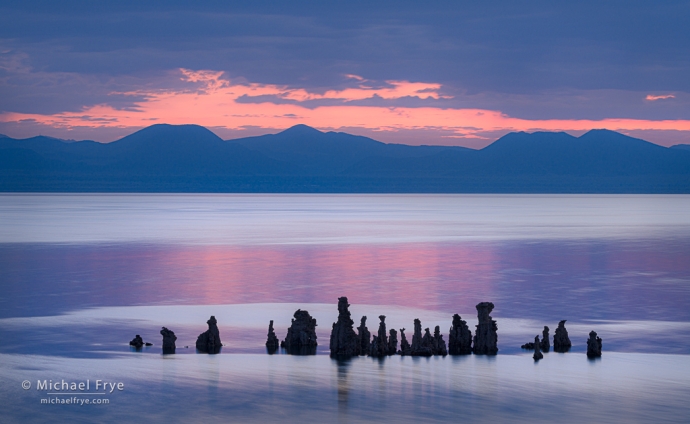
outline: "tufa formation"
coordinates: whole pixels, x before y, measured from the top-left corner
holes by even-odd
[[[266,346],[268,353],[271,354],[275,353],[279,347],[279,341],[274,331],[273,324],[273,320],[270,320],[267,337]]]
[[[545,325],[542,334],[542,339],[540,345],[540,350],[547,353],[550,351],[549,334],[549,327]]]
[[[428,328],[426,329],[426,333],[424,337],[422,336],[421,331],[421,321],[418,319],[414,319],[414,332],[412,340],[411,351],[412,356],[432,356],[431,337]]]
[[[379,316],[380,322],[378,331],[378,335],[374,336],[371,342],[370,348],[369,355],[373,357],[383,357],[388,355],[389,344],[388,339],[386,332],[385,318],[384,314]]]
[[[394,329],[390,329],[389,332],[388,351],[388,355],[394,355],[397,353],[398,347],[397,331]]]
[[[338,300],[338,309],[339,313],[337,322],[333,324],[330,339],[330,357],[349,357],[359,355],[360,341],[353,328],[354,321],[351,319],[351,315],[348,308],[350,306],[346,297],[340,297]]]
[[[467,324],[458,314],[453,314],[453,321],[450,330],[448,346],[448,353],[451,355],[457,355],[472,354],[472,334]]]
[[[534,343],[533,342],[534,348],[533,360],[537,361],[543,358],[543,354],[541,353],[539,336],[535,336]]]
[[[164,354],[174,354],[176,349],[175,340],[176,342],[177,338],[174,333],[174,332],[170,330],[163,326],[160,333],[163,337],[162,348]]]
[[[129,343],[129,345],[134,347],[135,349],[140,350],[144,344],[143,340],[140,335],[137,334],[134,339],[132,339]]]
[[[542,338],[539,347],[540,351],[545,352],[549,352],[550,348],[549,337],[549,327],[544,325],[544,329],[542,333]],[[535,350],[535,346],[533,342],[529,342],[522,345],[521,348],[529,350]]]
[[[448,354],[445,341],[444,342],[443,337],[440,333],[440,326],[436,326],[432,342],[432,351],[433,355],[440,355],[445,356]]]
[[[569,338],[568,333],[565,327],[566,320],[560,321],[556,330],[555,330],[553,347],[555,352],[568,352],[572,346]]]
[[[209,329],[198,336],[196,343],[197,350],[204,353],[212,354],[216,354],[220,352],[222,346],[216,319],[212,315],[207,322]]]
[[[285,340],[282,341],[280,346],[286,349],[288,354],[303,355],[311,355],[316,354],[317,338],[315,330],[316,325],[316,319],[312,318],[308,312],[298,309],[294,314],[290,328],[288,330]]]
[[[408,341],[404,332],[406,328],[402,328],[401,330],[400,328],[401,338],[400,349],[397,353],[404,356],[408,356],[412,354],[411,346],[410,345]]]
[[[490,302],[480,302],[476,307],[478,314],[478,323],[473,341],[474,346],[473,351],[475,354],[490,355],[494,355],[498,352],[497,343],[497,323],[491,318],[490,314],[494,307],[494,304]]]
[[[592,331],[589,334],[589,338],[587,341],[587,356],[590,358],[594,358],[601,357],[602,353],[602,338],[598,337],[596,332]]]
[[[368,355],[370,348],[370,343],[371,335],[366,326],[367,317],[363,316],[361,319],[360,325],[357,330],[358,330],[359,350],[359,355]]]

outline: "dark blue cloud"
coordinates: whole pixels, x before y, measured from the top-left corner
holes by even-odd
[[[160,76],[175,68],[224,70],[231,77],[246,77],[249,81],[307,88],[317,91],[347,86],[343,74],[356,74],[378,83],[388,80],[439,82],[456,97],[448,106],[481,107],[500,110],[521,118],[600,118],[613,116],[655,119],[690,118],[690,109],[682,93],[690,93],[690,1],[639,1],[517,2],[513,1],[481,2],[313,2],[86,2],[82,1],[4,2],[0,5],[0,50],[5,55],[21,55],[26,71],[1,70],[0,77],[1,110],[42,112],[74,109],[82,105],[106,102],[121,107],[131,107],[134,97],[111,96],[110,92],[137,88],[147,77]],[[641,101],[647,93],[680,93],[675,101],[651,104]]]

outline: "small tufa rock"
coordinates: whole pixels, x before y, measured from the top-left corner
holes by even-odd
[[[367,316],[362,316],[360,326],[356,329],[358,330],[359,350],[359,355],[366,355],[369,353],[371,340],[371,335],[366,326]]]
[[[473,341],[474,346],[473,350],[475,354],[494,355],[498,352],[497,344],[497,324],[490,315],[491,312],[494,308],[494,304],[490,302],[480,302],[476,307],[478,314],[478,323]]]
[[[408,341],[407,342],[406,336],[404,332],[406,328],[402,328],[401,330],[400,328],[401,338],[400,349],[397,353],[404,356],[407,356],[412,354],[411,347]]]
[[[339,314],[337,322],[333,324],[330,339],[330,357],[349,357],[358,355],[360,347],[358,337],[353,328],[354,321],[351,319],[351,315],[348,308],[350,306],[346,297],[340,297],[338,300],[338,308]]]
[[[273,324],[274,320],[270,320],[267,337],[266,346],[268,353],[271,354],[275,353],[279,347],[279,341],[274,331]]]
[[[175,340],[176,342],[177,338],[174,333],[174,332],[170,330],[163,326],[160,333],[163,337],[163,341],[162,346],[163,354],[174,354],[176,349]]]
[[[541,353],[539,336],[535,336],[534,343],[533,342],[534,347],[534,351],[533,358],[536,361],[543,359],[543,354]]]
[[[589,338],[587,341],[587,356],[590,358],[594,358],[601,357],[602,353],[602,339],[598,337],[596,332],[592,331],[589,334]]]
[[[207,322],[209,329],[198,336],[196,343],[196,347],[200,352],[212,354],[216,354],[220,352],[222,345],[216,320],[214,316],[211,316]]]
[[[560,321],[556,330],[555,329],[553,348],[554,346],[554,352],[568,352],[572,346],[565,325],[566,320]]]
[[[135,349],[140,350],[144,344],[143,340],[140,335],[137,334],[134,339],[132,339],[129,343],[129,345],[134,347]]]
[[[308,312],[298,309],[293,316],[292,322],[285,339],[281,343],[281,347],[285,348],[289,354],[300,355],[312,355],[316,354],[317,338],[315,331],[316,323],[316,319],[312,318]]]
[[[454,314],[449,336],[448,351],[450,355],[455,355],[472,354],[472,334],[467,324],[458,314]]]

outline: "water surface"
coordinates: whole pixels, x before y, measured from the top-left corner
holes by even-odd
[[[500,421],[653,421],[683,422],[688,413],[690,345],[690,196],[482,195],[21,195],[0,195],[0,376],[3,381],[0,404],[11,407],[4,416],[15,422],[28,414],[41,422],[56,413],[63,419],[112,422],[135,418],[189,420],[199,416],[227,420],[231,415],[240,421],[289,421],[299,417],[311,421],[445,421],[469,416]],[[439,325],[446,337],[452,314],[460,313],[473,330],[478,302],[493,301],[499,328],[499,357],[390,358],[380,361],[362,357],[342,363],[327,358],[331,322],[336,320],[338,296],[348,296],[355,321],[367,314],[370,331],[375,332],[379,314],[386,314],[389,327],[411,329],[414,317],[430,328]],[[24,379],[116,378],[128,387],[108,406],[40,405],[40,393],[19,387]],[[263,347],[268,320],[273,318],[278,336],[282,339],[295,309],[308,309],[318,320],[319,349],[316,357],[267,356]],[[569,354],[549,354],[536,365],[519,347],[548,325],[552,330],[565,318],[574,346]],[[211,313],[217,317],[225,347],[219,356],[197,355],[193,343]],[[604,358],[587,362],[584,341],[592,328],[604,339]],[[178,355],[160,356],[160,326],[172,328],[178,337]],[[137,333],[155,345],[136,353],[126,343]]]

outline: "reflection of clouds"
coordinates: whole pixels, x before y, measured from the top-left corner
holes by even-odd
[[[48,315],[80,310],[85,306],[158,305],[114,312],[97,309],[100,316],[74,312],[55,319],[78,326],[81,319],[112,325],[120,319],[136,327],[138,319],[154,328],[176,324],[197,328],[214,313],[227,331],[237,326],[237,335],[225,342],[262,347],[268,321],[274,318],[278,335],[282,338],[294,310],[307,307],[318,317],[321,347],[325,347],[339,296],[348,296],[353,306],[353,320],[386,314],[393,329],[410,328],[415,317],[431,328],[438,324],[446,334],[454,312],[474,326],[476,304],[484,300],[496,303],[495,317],[540,318],[545,322],[526,322],[527,333],[510,329],[511,321],[499,319],[499,342],[502,347],[519,346],[549,325],[553,329],[561,318],[574,324],[585,319],[621,319],[659,321],[689,321],[687,308],[668,307],[684,303],[689,293],[687,251],[687,196],[518,196],[214,195],[139,195],[55,196],[0,195],[0,240],[24,242],[0,246],[3,271],[15,289],[3,316]],[[165,304],[212,305],[158,309]],[[63,242],[58,245],[25,243],[38,241]],[[264,312],[244,308],[250,303]]]

